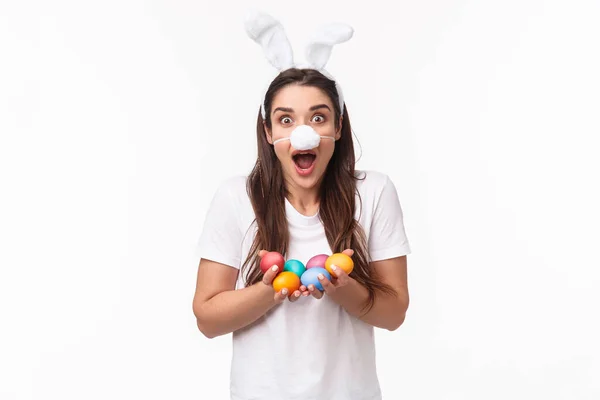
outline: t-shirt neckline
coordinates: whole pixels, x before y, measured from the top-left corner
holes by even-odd
[[[307,216],[302,214],[297,210],[295,208],[286,197],[285,200],[285,208],[287,217],[289,221],[295,224],[299,225],[308,226],[315,225],[320,223],[319,210],[312,216]]]

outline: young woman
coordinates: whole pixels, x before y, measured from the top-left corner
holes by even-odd
[[[317,32],[307,50],[310,68],[300,67],[293,63],[291,49],[279,22],[265,14],[258,14],[247,20],[248,35],[262,45],[268,58],[280,71],[265,93],[257,123],[258,158],[250,175],[227,179],[218,189],[209,208],[198,247],[200,258],[193,308],[199,330],[208,338],[233,333],[233,355],[230,387],[232,400],[371,400],[382,399],[376,371],[374,327],[395,330],[403,323],[409,303],[406,256],[410,250],[403,223],[403,214],[395,187],[386,174],[373,171],[356,171],[350,119],[339,85],[322,69],[331,53],[331,46],[350,39],[352,28],[342,24],[332,24]],[[274,289],[273,282],[279,271],[277,265],[263,272],[259,263],[268,251],[280,252],[287,260],[295,259],[305,263],[315,255],[343,252],[353,260],[354,267],[348,275],[340,266],[331,265],[331,274],[319,274],[316,284],[303,285],[290,293]]]
[[[341,116],[335,83],[316,70],[292,68],[282,72],[271,84],[265,98],[266,121],[259,114],[257,128],[258,160],[249,176],[228,179],[219,188],[208,211],[199,246],[201,257],[193,306],[199,330],[209,338],[233,332],[233,355],[231,377],[231,399],[281,399],[372,400],[381,398],[376,369],[374,339],[374,327],[395,330],[403,323],[409,302],[406,257],[410,250],[403,224],[403,215],[395,187],[386,174],[372,171],[355,171],[355,157],[347,107]],[[331,280],[320,276],[324,292],[312,286],[301,288],[293,293],[275,292],[271,284],[278,271],[270,270],[263,274],[258,265],[265,250],[281,252],[287,259],[307,260],[316,254],[342,252],[352,257],[355,269],[348,275],[338,268]],[[311,126],[321,137],[318,147],[301,155],[286,139],[297,126]]]

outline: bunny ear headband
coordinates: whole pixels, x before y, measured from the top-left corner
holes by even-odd
[[[334,45],[348,41],[353,35],[353,28],[347,24],[339,23],[331,23],[323,26],[316,30],[310,39],[305,51],[307,63],[301,64],[295,64],[292,48],[281,23],[270,15],[256,11],[252,11],[247,14],[245,24],[246,32],[250,38],[261,46],[268,61],[280,72],[293,68],[309,68],[317,70],[331,80],[335,80],[324,68],[330,57]],[[340,110],[342,115],[344,110],[344,102],[341,89],[336,80],[336,89],[338,93]],[[261,103],[261,112],[263,120],[265,119],[264,94]]]

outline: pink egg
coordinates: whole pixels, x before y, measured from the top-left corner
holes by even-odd
[[[306,269],[317,267],[319,267],[324,268],[325,264],[325,262],[329,256],[326,254],[321,254],[314,256],[308,261],[306,265]]]

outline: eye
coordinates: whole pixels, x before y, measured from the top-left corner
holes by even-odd
[[[325,120],[324,116],[319,114],[320,115],[315,115],[313,118],[314,121],[316,117],[317,118],[320,118],[320,121],[318,120],[314,122],[324,122]]]
[[[289,120],[289,122],[291,122],[291,118],[288,116],[284,116],[279,119],[280,123],[286,124],[285,120]]]

